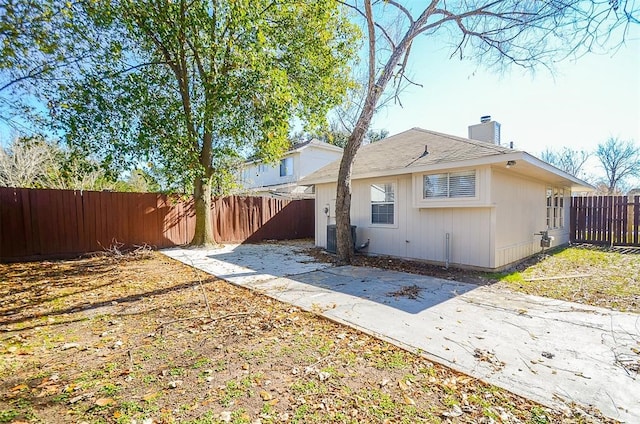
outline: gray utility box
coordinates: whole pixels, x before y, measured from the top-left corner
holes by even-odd
[[[337,244],[336,225],[327,225],[327,245],[326,250],[331,253],[337,253]],[[356,230],[357,226],[351,226],[351,234],[353,242],[354,248],[355,250],[356,242]]]

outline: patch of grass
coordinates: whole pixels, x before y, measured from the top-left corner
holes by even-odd
[[[14,409],[10,409],[6,410],[0,410],[0,423],[8,423],[12,422],[15,418],[18,418],[21,414],[20,412]]]
[[[108,384],[103,385],[101,389],[100,388],[100,393],[108,397],[112,397],[116,395],[117,395],[121,388],[116,385],[111,383],[106,383]]]
[[[402,409],[402,406],[393,399],[390,394],[381,391],[377,389],[371,389],[366,391],[360,391],[358,395],[369,400],[368,405],[368,414],[380,420],[383,420],[387,418],[391,418],[395,413]]]
[[[537,262],[511,273],[495,274],[487,274],[493,279],[515,291],[547,297],[614,309],[640,313],[640,254],[622,254],[618,252],[593,248],[571,247],[552,252]]]
[[[50,400],[54,403],[63,403],[67,401],[69,399],[70,395],[70,394],[66,392],[63,392],[53,396],[54,397]]]
[[[192,420],[184,421],[183,420],[183,424],[217,424],[219,421],[214,418],[214,414],[210,411],[206,413],[203,416]]]
[[[142,381],[147,384],[151,384],[156,382],[159,380],[153,375],[149,374],[145,374],[142,378]]]
[[[549,418],[543,408],[539,407],[536,406],[531,409],[531,417],[528,421],[529,424],[550,424],[551,422]]]
[[[302,395],[319,394],[323,394],[327,393],[327,387],[319,381],[313,380],[306,380],[298,380],[293,383],[290,387],[293,392]]]
[[[123,424],[132,422],[132,420],[139,417],[145,410],[141,405],[134,401],[124,401],[119,405],[117,417],[118,416],[116,423]]]
[[[250,424],[251,420],[247,413],[245,409],[241,408],[240,409],[233,411],[231,415],[231,422],[234,424]]]
[[[199,369],[204,367],[210,364],[211,362],[212,361],[208,358],[204,357],[197,360],[192,364],[192,368],[195,369]]]
[[[113,362],[108,362],[110,363],[106,363],[103,368],[107,373],[110,373],[114,371],[118,368],[118,364]]]
[[[184,371],[182,368],[178,367],[174,367],[169,370],[169,375],[174,376],[183,376],[185,372]]]
[[[407,358],[408,353],[403,351],[397,350],[398,351],[386,352],[380,352],[379,359],[377,360],[376,367],[381,370],[388,369],[401,369],[405,367],[408,363]]]
[[[260,349],[250,350],[245,350],[238,353],[240,357],[247,361],[252,361],[258,364],[264,363],[264,362],[270,355],[270,350],[268,347],[264,347]]]
[[[229,380],[225,385],[222,396],[221,395],[220,403],[222,406],[227,407],[231,405],[235,399],[237,399],[243,396],[247,393],[248,389],[246,382],[239,382],[235,380]],[[248,383],[249,387],[250,387],[250,382]]]
[[[340,359],[346,363],[346,364],[351,365],[355,364],[358,358],[358,354],[357,356],[354,352],[348,351],[344,351],[340,353]]]
[[[223,359],[218,359],[213,365],[213,370],[217,372],[221,372],[227,369],[227,362]]]

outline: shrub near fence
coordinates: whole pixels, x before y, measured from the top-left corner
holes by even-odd
[[[0,258],[1,262],[35,259],[65,257],[102,250],[111,246],[116,241],[123,244],[123,248],[146,244],[159,248],[187,244],[193,236],[195,227],[195,213],[192,199],[183,200],[175,196],[151,193],[125,193],[59,190],[37,190],[0,187]],[[222,242],[260,241],[266,239],[287,239],[312,237],[314,233],[314,201],[231,196],[217,199],[213,202],[212,215],[216,240]]]

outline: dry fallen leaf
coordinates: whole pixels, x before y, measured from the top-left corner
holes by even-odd
[[[416,404],[414,400],[406,395],[404,395],[404,403],[407,405],[414,405]]]
[[[25,384],[19,384],[11,389],[12,392],[14,392],[28,389],[28,386]]]
[[[260,391],[260,397],[261,397],[263,401],[268,401],[273,399],[272,395],[268,392],[264,390]]]
[[[95,402],[96,405],[101,407],[109,405],[114,403],[115,402],[113,398],[98,398]]]
[[[446,417],[453,418],[461,416],[464,413],[461,408],[457,405],[453,405],[451,409],[448,411],[443,412],[442,415]]]
[[[152,392],[144,395],[142,398],[144,401],[149,402],[155,399],[159,396],[159,392]]]

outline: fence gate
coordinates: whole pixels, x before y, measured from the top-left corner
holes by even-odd
[[[609,196],[575,197],[571,198],[571,242],[607,245],[630,246],[640,246],[640,196]]]

